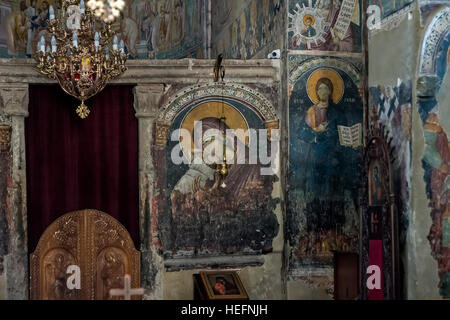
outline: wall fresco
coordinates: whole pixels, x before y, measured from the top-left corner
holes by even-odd
[[[411,163],[412,159],[411,155],[412,151],[411,136],[412,114],[412,81],[403,81],[399,80],[398,86],[378,86],[369,88],[369,104],[371,111],[375,108],[379,118],[379,123],[385,126],[387,132],[389,132],[389,139],[392,139],[391,146],[395,151],[395,158],[393,164],[393,182],[396,199],[396,206],[399,214],[400,242],[402,247],[405,243],[408,224],[408,217],[409,203],[411,188]]]
[[[219,181],[215,165],[209,165],[202,161],[198,164],[194,163],[182,139],[183,152],[187,161],[180,165],[172,162],[172,151],[179,144],[178,140],[168,142],[163,152],[157,152],[158,163],[165,163],[164,167],[157,163],[157,171],[163,186],[164,194],[158,210],[162,210],[162,215],[159,220],[162,245],[166,258],[218,256],[228,254],[258,254],[272,252],[272,241],[278,233],[279,225],[274,210],[280,199],[272,199],[273,185],[279,178],[275,175],[261,175],[261,163],[249,164],[249,140],[237,138],[234,150],[228,150],[232,153],[242,147],[246,152],[246,164],[232,164],[223,185]],[[265,123],[252,109],[237,100],[207,98],[183,108],[176,116],[170,128],[169,137],[172,137],[174,130],[184,128],[194,136],[196,130],[202,133],[204,143],[200,146],[192,142],[192,147],[204,150],[219,141],[208,135],[208,130],[243,129],[265,129]],[[222,115],[226,120],[221,123]]]
[[[448,106],[448,91],[450,87],[450,8],[448,5],[434,17],[425,36],[421,58],[420,73],[421,77],[418,82],[419,98],[418,103],[419,113],[423,124],[425,143],[425,148],[422,160],[427,196],[430,202],[432,225],[428,237],[430,244],[433,258],[438,261],[439,288],[441,296],[445,298],[450,298],[450,172],[450,143],[448,135],[450,128],[450,116],[447,110]],[[428,86],[432,90],[426,90]]]
[[[327,0],[290,0],[289,5],[288,49],[293,50],[317,50],[330,51],[353,52],[361,52],[361,4],[360,0],[337,0],[333,1]]]
[[[363,105],[358,91],[360,63],[337,58],[293,55],[289,57],[289,90],[290,94],[289,107],[290,152],[288,178],[288,236],[292,249],[290,261],[290,270],[307,266],[332,266],[332,250],[358,252],[358,215],[359,191],[361,187],[361,179],[358,168],[361,164]]]
[[[404,272],[403,260],[396,258],[397,254],[393,255],[393,251],[398,247],[392,247],[391,199],[393,200],[394,212],[397,221],[395,227],[398,233],[398,246],[399,254],[404,252],[409,224],[409,218],[412,182],[412,81],[403,81],[399,79],[396,86],[378,86],[369,88],[369,125],[374,135],[382,134],[382,140],[386,142],[387,157],[384,162],[378,162],[377,157],[368,166],[368,202],[369,208],[363,217],[363,270],[372,264],[378,264],[383,271],[383,284],[381,290],[375,291],[364,291],[364,296],[370,299],[393,299],[402,293],[402,281],[393,282],[394,276]],[[371,143],[368,148],[368,161],[370,157],[377,154],[377,148],[383,145]],[[363,282],[367,280],[367,274],[363,271],[361,275]],[[392,176],[392,184],[388,178],[389,169]],[[376,263],[378,256],[383,258]],[[395,198],[391,198],[391,190]],[[392,272],[395,266],[396,274]]]
[[[369,0],[369,5],[377,5],[379,6],[381,10],[382,18],[384,18],[396,13],[398,11],[399,11],[413,2],[415,1],[413,0]]]
[[[285,30],[285,16],[284,12],[287,0],[248,0],[244,1],[213,1],[212,6],[213,24],[212,39],[213,57],[222,52],[226,58],[241,59],[249,59],[260,53],[262,58],[266,58],[268,53],[276,49],[281,49],[280,41],[282,41]]]
[[[203,38],[205,22],[205,0],[126,0],[127,5],[120,18],[114,23],[113,27],[119,34],[120,39],[124,40],[127,52],[131,59],[174,59],[187,57],[204,58],[204,43]],[[46,23],[49,17],[48,9],[49,5],[60,8],[59,2],[52,0],[34,0],[6,1],[0,3],[0,17],[2,17],[0,35],[0,57],[30,57],[35,51],[37,43],[42,35],[50,42],[50,36],[45,30]],[[58,17],[58,8],[55,13]]]

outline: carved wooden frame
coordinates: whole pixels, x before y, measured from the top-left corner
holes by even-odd
[[[363,184],[364,195],[362,201],[362,213],[360,217],[361,238],[360,243],[360,269],[361,275],[360,290],[362,299],[368,299],[368,290],[366,283],[368,278],[367,269],[369,265],[369,223],[371,210],[376,207],[382,207],[382,221],[381,219],[382,232],[381,236],[383,244],[383,271],[382,275],[383,291],[383,295],[385,299],[398,299],[400,296],[399,259],[398,226],[398,217],[396,207],[393,183],[393,178],[392,163],[396,160],[392,155],[395,147],[391,147],[392,137],[388,141],[389,131],[385,131],[385,126],[379,123],[376,109],[374,108],[370,127],[367,134],[367,140],[364,156],[363,176],[366,177]],[[380,175],[383,182],[384,203],[379,205],[372,204],[369,196],[370,186],[371,165],[375,160],[379,161],[385,172]]]
[[[72,291],[68,299],[75,299],[92,300],[96,299],[96,293],[97,259],[101,252],[108,248],[117,248],[128,254],[128,269],[124,273],[130,273],[133,287],[140,287],[140,252],[135,249],[134,244],[128,232],[122,224],[108,214],[95,210],[84,210],[69,213],[55,220],[46,230],[40,239],[35,251],[30,256],[30,299],[35,300],[48,299],[45,290],[44,259],[54,251],[59,250],[71,255],[70,263],[80,266],[81,272],[81,289]]]

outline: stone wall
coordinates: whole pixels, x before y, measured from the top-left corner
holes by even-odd
[[[278,227],[271,244],[271,250],[265,254],[235,256],[225,254],[218,257],[207,257],[198,260],[192,259],[185,260],[167,259],[160,249],[160,217],[158,203],[154,197],[159,195],[157,185],[157,167],[154,160],[154,149],[161,136],[158,133],[158,120],[171,109],[164,108],[193,89],[192,86],[212,88],[219,85],[213,83],[211,75],[215,61],[186,59],[160,62],[152,61],[128,61],[128,72],[112,83],[135,84],[135,109],[139,127],[140,227],[140,246],[142,266],[142,285],[146,290],[145,299],[169,299],[174,298],[189,299],[193,297],[191,274],[200,267],[201,270],[220,267],[240,270],[244,284],[248,287],[251,299],[282,298],[282,255],[284,239],[282,210],[279,203],[275,205],[273,212]],[[7,191],[7,206],[0,207],[1,237],[8,240],[7,248],[1,248],[0,255],[3,259],[3,271],[0,276],[0,297],[7,299],[28,299],[28,254],[26,248],[26,195],[25,191],[26,165],[24,161],[24,119],[27,115],[28,101],[28,83],[54,83],[33,70],[34,61],[30,60],[18,60],[2,59],[0,63],[0,95],[2,99],[0,110],[0,125],[12,126],[10,152],[2,153],[0,159],[2,167],[9,163],[11,167],[10,175],[1,181],[2,196],[6,185]],[[243,88],[252,88],[248,96],[242,96],[243,101],[261,107],[280,106],[280,60],[253,60],[249,62],[233,60],[227,60],[225,65],[228,71],[225,84],[237,92]],[[280,167],[279,156],[275,162],[275,175],[279,179],[272,185],[271,198],[281,198]],[[266,120],[279,119],[278,110],[267,110],[260,113],[275,116]],[[191,285],[179,286],[180,279]],[[181,109],[190,104],[188,100],[187,104],[179,104]],[[267,102],[256,104],[257,100]]]

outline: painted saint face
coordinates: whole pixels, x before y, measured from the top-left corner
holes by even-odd
[[[330,95],[331,95],[331,91],[329,87],[325,84],[324,83],[320,84],[317,90],[318,98],[319,96],[320,101],[329,101]]]

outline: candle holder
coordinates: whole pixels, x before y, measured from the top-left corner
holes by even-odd
[[[119,40],[112,30],[111,25],[112,21],[108,22],[101,21],[82,0],[62,0],[62,8],[57,19],[54,8],[50,6],[49,13],[50,19],[47,24],[48,40],[43,35],[38,43],[34,58],[37,62],[37,67],[41,73],[57,81],[65,92],[81,101],[76,111],[79,116],[83,119],[89,115],[90,111],[84,102],[102,91],[110,80],[122,75],[127,69],[125,65],[128,58],[123,40]]]

